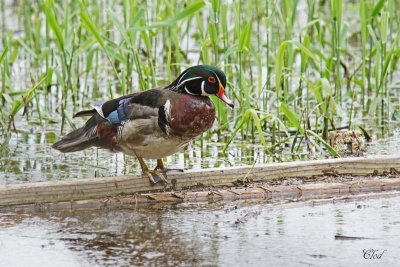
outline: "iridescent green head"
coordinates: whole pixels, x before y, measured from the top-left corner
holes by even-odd
[[[222,71],[216,67],[207,65],[199,65],[188,68],[170,85],[176,90],[179,90],[180,92],[195,95],[207,96],[214,95],[219,98],[232,108],[234,103],[225,96],[224,92],[226,84],[226,77],[223,71]]]

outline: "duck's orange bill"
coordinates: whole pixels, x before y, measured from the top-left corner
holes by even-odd
[[[228,99],[224,93],[224,89],[225,90],[221,83],[219,83],[219,90],[217,94],[216,94],[219,99],[220,99],[232,108],[234,107],[233,102],[229,99]]]

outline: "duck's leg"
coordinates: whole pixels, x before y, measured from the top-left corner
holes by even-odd
[[[143,174],[147,175],[151,182],[156,183],[160,181],[161,180],[165,182],[167,182],[167,178],[165,174],[160,173],[155,170],[149,170],[142,157],[138,156],[137,157],[138,159],[143,172]]]
[[[165,173],[169,171],[176,171],[183,172],[183,169],[173,169],[165,168],[163,163],[162,159],[157,159],[157,165],[155,169],[153,170],[160,170],[161,173]]]

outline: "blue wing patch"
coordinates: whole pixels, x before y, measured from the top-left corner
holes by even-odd
[[[119,124],[120,122],[119,115],[118,117],[118,112],[119,111],[115,110],[111,112],[107,118],[110,121],[115,124]]]
[[[115,110],[110,113],[109,114],[107,118],[109,121],[115,124],[119,124],[124,121],[127,120],[127,109],[128,111],[129,101],[131,99],[123,99],[119,101],[119,104],[116,110]]]

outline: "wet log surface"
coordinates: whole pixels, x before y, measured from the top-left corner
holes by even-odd
[[[223,199],[241,199],[261,197],[306,197],[326,195],[337,195],[372,192],[393,191],[400,190],[400,156],[381,156],[368,158],[349,158],[307,161],[276,163],[262,165],[186,171],[182,173],[168,173],[169,183],[152,185],[147,178],[140,176],[126,176],[94,178],[79,180],[52,181],[4,185],[0,185],[0,211],[16,210],[20,209],[49,210],[83,208],[93,208],[106,206],[113,207],[148,202],[168,202],[205,201]]]

